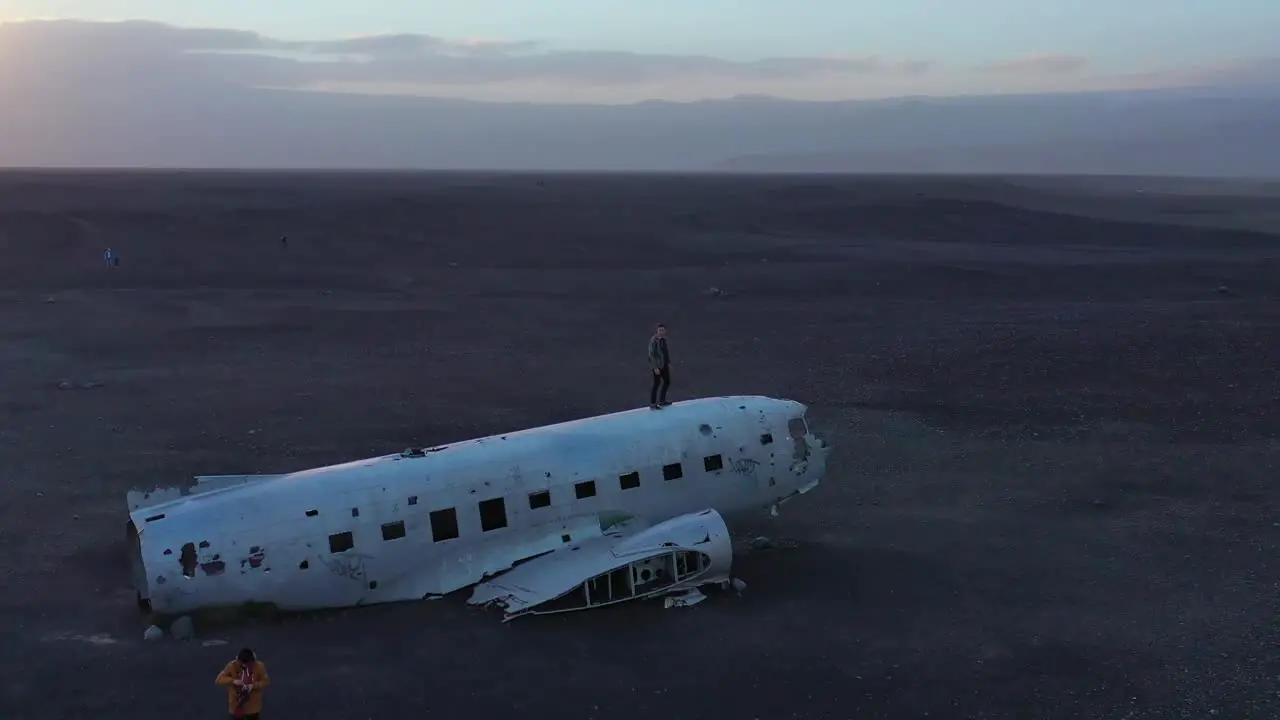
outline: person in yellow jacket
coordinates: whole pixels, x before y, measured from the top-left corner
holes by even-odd
[[[270,681],[265,664],[257,660],[253,651],[249,648],[244,648],[239,653],[236,659],[227,664],[215,680],[215,684],[227,689],[228,705],[231,718],[238,720],[260,720],[263,690],[269,685]]]

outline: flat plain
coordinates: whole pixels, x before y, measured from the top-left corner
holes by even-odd
[[[224,717],[214,675],[241,644],[255,647],[273,673],[264,718],[528,717],[625,718],[1274,718],[1280,715],[1280,489],[1280,185],[1105,178],[813,177],[11,172],[0,176],[0,630],[4,643],[0,691],[6,719]],[[826,482],[779,512],[736,519],[736,572],[749,586],[682,610],[651,603],[510,622],[465,604],[466,591],[442,600],[200,627],[198,641],[148,643],[130,588],[124,538],[126,490],[182,483],[194,474],[286,471],[641,406],[648,401],[644,346],[657,320],[671,328],[674,399],[725,394],[779,395],[809,403],[812,424],[836,447]],[[119,253],[120,267],[102,265],[104,247]],[[748,540],[763,534],[775,547],[753,550]]]

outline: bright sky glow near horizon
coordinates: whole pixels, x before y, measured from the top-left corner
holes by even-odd
[[[1276,33],[1280,25],[1280,2],[1269,0],[883,0],[565,0],[275,0],[224,0],[198,3],[167,0],[0,0],[0,20],[33,17],[101,20],[146,19],[184,26],[243,29],[289,40],[331,39],[385,33],[420,33],[452,39],[479,38],[540,42],[556,49],[599,50],[711,55],[731,59],[852,53],[931,59],[939,62],[981,64],[1037,53],[1065,53],[1089,57],[1093,63],[1122,71],[1154,65],[1179,65],[1277,53]]]
[[[749,95],[815,101],[920,96],[1133,90],[1280,81],[1280,0],[655,0],[269,0],[190,0],[0,0],[0,73],[20,78],[38,67],[132,68],[106,82],[166,82],[172,87],[219,81],[244,87],[548,103],[624,104],[652,100],[683,102]],[[72,21],[56,23],[21,22],[33,19]]]
[[[1263,139],[1230,163],[1216,156],[1202,163],[1256,173],[1280,115],[1280,0],[307,0],[0,0],[0,163],[130,166],[368,166],[620,168],[698,167],[730,157],[773,152],[906,152],[933,163],[940,148],[971,159],[993,145],[1037,146],[1059,165],[1076,155],[1054,144],[1069,136],[1091,144],[1129,133],[1134,146],[1087,146],[1095,155],[1128,157],[1126,168],[1152,166],[1171,149],[1204,147],[1241,134]]]

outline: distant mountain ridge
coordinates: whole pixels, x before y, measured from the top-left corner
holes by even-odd
[[[1056,139],[1038,143],[1021,143],[799,153],[755,154],[740,156],[712,165],[713,170],[729,172],[770,173],[862,173],[1041,174],[1188,176],[1227,178],[1280,178],[1280,112],[1275,117],[1232,120],[1157,136],[1135,131],[1127,137],[1081,137]]]
[[[692,103],[651,102],[620,106],[508,103],[240,88],[228,85],[167,83],[140,77],[133,85],[83,84],[77,93],[57,83],[0,84],[4,129],[0,136],[0,166],[359,169],[803,172],[986,172],[1177,174],[1251,177],[1280,175],[1280,86],[1095,93],[918,98],[839,102],[797,102],[756,96]]]

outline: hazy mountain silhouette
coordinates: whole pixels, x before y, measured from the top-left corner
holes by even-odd
[[[1198,174],[1236,176],[1280,175],[1280,61],[1261,61],[1209,75],[1211,87],[1140,91],[927,98],[846,102],[797,102],[756,95],[693,103],[651,101],[627,105],[491,103],[391,95],[358,95],[263,87],[300,87],[327,74],[385,73],[376,79],[429,76],[440,82],[488,82],[505,74],[558,72],[584,83],[628,82],[628,78],[678,78],[693,70],[773,76],[832,61],[806,59],[735,65],[719,60],[574,53],[467,60],[424,53],[415,60],[322,65],[251,54],[201,53],[202,48],[260,48],[281,43],[240,31],[176,29],[152,23],[100,24],[56,22],[0,26],[7,62],[0,65],[0,166],[276,168],[639,170],[1116,173]],[[440,40],[396,36],[359,40],[391,52]]]
[[[515,104],[229,88],[96,89],[70,94],[45,86],[24,92],[19,103],[5,103],[0,164],[10,166],[85,166],[512,169],[589,170],[707,170],[771,172],[990,172],[1180,174],[1234,176],[1280,176],[1280,97],[1227,97],[1170,92],[1073,94],[825,103],[806,103],[753,98],[699,103],[650,102],[624,106]]]

